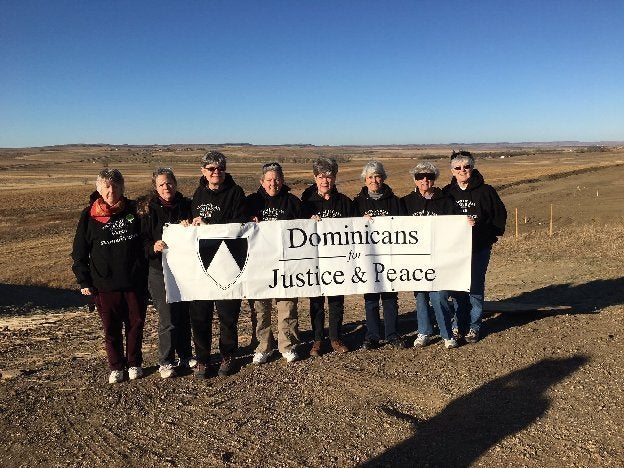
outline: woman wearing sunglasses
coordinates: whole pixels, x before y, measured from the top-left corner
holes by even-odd
[[[471,221],[472,229],[472,243],[471,284],[469,293],[461,292],[453,293],[455,300],[456,314],[453,323],[453,333],[456,339],[460,338],[463,332],[467,332],[464,338],[469,343],[475,343],[479,340],[483,309],[485,282],[485,278],[493,244],[497,241],[497,237],[504,234],[507,214],[505,206],[494,188],[484,182],[484,178],[475,167],[475,161],[471,153],[467,151],[452,152],[450,165],[452,176],[451,182],[443,189],[453,200],[462,213],[468,215]]]
[[[430,216],[459,214],[452,199],[440,189],[434,186],[435,182],[439,175],[439,170],[435,165],[429,162],[420,162],[410,172],[414,180],[415,190],[401,199],[407,215],[420,216]],[[431,303],[441,336],[447,349],[455,348],[459,345],[451,333],[451,309],[449,304],[447,291],[415,291],[414,295],[416,300],[416,307],[418,327],[418,335],[413,345],[422,347],[430,344],[433,338],[433,330],[429,305]]]

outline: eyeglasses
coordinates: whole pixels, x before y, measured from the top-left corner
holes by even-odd
[[[211,174],[218,170],[221,173],[225,172],[226,169],[225,166],[205,166],[204,169],[211,173]]]
[[[427,179],[430,181],[434,181],[436,178],[436,176],[434,174],[430,173],[417,173],[415,174],[414,175],[414,179],[417,180],[422,180],[426,178]]]
[[[468,165],[461,166],[457,166],[453,168],[455,171],[459,171],[463,169],[466,170],[470,170],[472,169],[472,165],[468,164]]]

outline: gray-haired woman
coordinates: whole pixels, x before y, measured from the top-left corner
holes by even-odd
[[[410,172],[415,185],[415,190],[401,199],[407,215],[414,216],[429,216],[458,214],[452,199],[440,189],[434,186],[436,180],[439,176],[439,170],[435,165],[427,161],[419,162]],[[455,348],[459,345],[452,335],[451,328],[451,309],[449,304],[447,291],[415,291],[417,322],[418,320],[418,334],[413,346],[426,346],[432,341],[433,330],[429,310],[430,301],[434,312],[440,335],[444,341],[444,346],[448,349]]]
[[[124,196],[124,178],[118,169],[104,169],[97,175],[96,190],[92,195],[90,205],[82,211],[74,239],[72,253],[73,264],[72,268],[83,295],[95,295],[96,308],[101,319],[105,337],[105,347],[110,368],[109,383],[118,383],[124,379],[124,371],[127,367],[129,379],[133,380],[142,377],[142,342],[147,303],[146,296],[146,262],[141,248],[140,225],[135,203]],[[126,356],[124,354],[123,331],[124,327],[126,336]]]
[[[387,175],[381,162],[373,160],[368,162],[362,170],[361,177],[365,184],[354,200],[357,214],[372,219],[379,216],[397,216],[402,215],[403,211],[400,200],[386,183]],[[379,347],[381,338],[381,325],[379,303],[381,299],[383,309],[384,335],[386,341],[392,346],[399,349],[405,348],[405,344],[398,332],[398,292],[387,291],[380,293],[364,293],[366,325],[367,329],[362,348],[367,349],[375,349]]]
[[[475,167],[475,161],[471,153],[467,151],[452,152],[450,164],[452,176],[451,182],[443,189],[454,201],[461,213],[468,215],[472,228],[471,284],[469,293],[461,292],[454,293],[456,301],[456,316],[453,325],[453,331],[457,339],[468,330],[464,338],[469,343],[476,343],[480,338],[480,332],[483,308],[485,285],[485,278],[490,258],[492,245],[497,241],[497,237],[504,234],[507,214],[505,206],[494,188],[484,182],[484,178]]]
[[[162,239],[163,229],[166,224],[178,224],[189,225],[191,218],[191,201],[177,191],[177,180],[171,168],[157,168],[152,175],[152,190],[145,201],[146,206],[139,208],[142,221],[142,236],[145,253],[149,263],[148,282],[149,291],[159,315],[159,373],[163,379],[176,376],[176,367],[193,368],[197,362],[192,358],[191,331],[189,312],[189,302],[167,303],[162,261],[162,252],[167,247]],[[176,362],[176,352],[179,358]]]

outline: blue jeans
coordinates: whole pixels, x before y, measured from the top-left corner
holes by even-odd
[[[447,291],[432,291],[430,292],[414,292],[416,300],[416,308],[418,328],[418,332],[428,336],[433,334],[433,327],[431,322],[431,318],[429,310],[429,301],[433,309],[440,333],[441,337],[446,340],[452,338],[451,329],[451,307],[448,300],[449,295]]]
[[[365,338],[368,340],[380,341],[381,336],[380,334],[381,322],[379,313],[380,309],[379,302],[381,298],[383,310],[385,338],[388,342],[399,338],[398,330],[398,293],[392,292],[384,292],[382,293],[374,293],[364,294],[366,324],[367,330]]]
[[[486,273],[491,254],[491,248],[487,248],[480,251],[472,253],[471,270],[471,284],[469,293],[463,292],[453,292],[455,313],[452,326],[460,331],[460,333],[464,333],[468,328],[474,330],[479,331],[482,321]],[[469,320],[469,326],[465,325]]]

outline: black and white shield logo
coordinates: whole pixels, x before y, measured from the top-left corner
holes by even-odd
[[[248,245],[247,238],[217,239],[198,239],[198,254],[202,267],[205,272],[221,289],[225,290],[234,284],[243,271],[247,263],[248,255]]]

